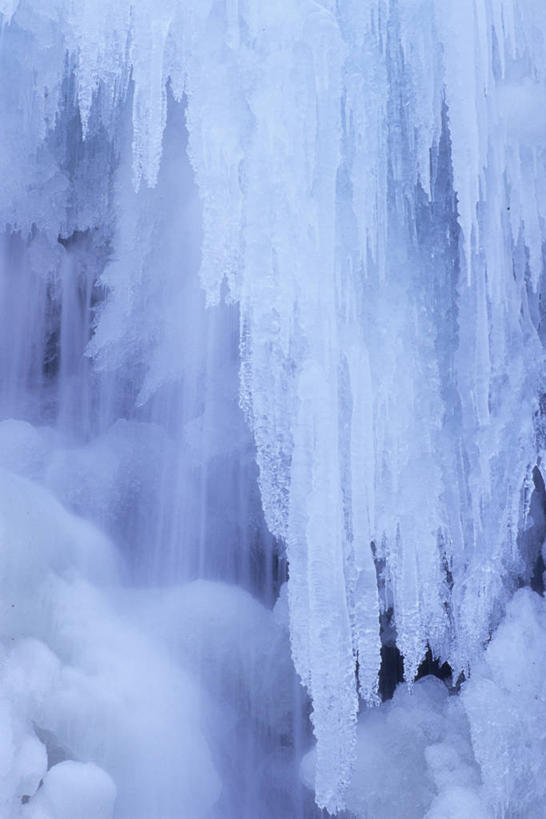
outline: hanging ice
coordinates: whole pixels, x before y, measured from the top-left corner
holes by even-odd
[[[428,649],[458,675],[474,666],[519,582],[529,582],[538,554],[525,546],[533,472],[544,456],[543,396],[545,171],[546,11],[540,0],[402,0],[296,0],[225,0],[133,0],[110,5],[96,0],[22,0],[3,4],[2,49],[10,39],[24,47],[15,88],[26,102],[16,110],[8,88],[2,90],[0,115],[7,124],[0,156],[2,218],[58,276],[38,285],[62,287],[79,302],[58,244],[83,235],[103,253],[104,273],[85,290],[88,308],[98,284],[107,295],[96,320],[73,345],[86,351],[98,373],[123,373],[136,408],[163,396],[161,423],[170,429],[181,402],[164,400],[170,386],[184,376],[192,386],[191,401],[198,405],[200,380],[183,353],[199,343],[187,305],[199,299],[177,273],[202,227],[200,277],[212,312],[224,298],[239,305],[240,401],[256,443],[261,501],[270,532],[287,546],[291,656],[312,701],[316,752],[316,800],[331,813],[344,807],[344,792],[351,779],[359,702],[377,704],[382,620],[392,615],[407,682],[413,680]],[[165,137],[169,99],[184,103],[189,153],[200,202],[176,187],[189,168],[174,150],[162,167],[162,157],[184,133],[184,125]],[[76,118],[85,140],[73,169],[59,144]],[[213,448],[205,414],[183,426],[188,455],[196,438]],[[89,387],[88,375],[72,371],[63,417],[73,419],[80,389]],[[177,542],[178,530],[167,514],[154,523],[169,542]],[[29,360],[43,330],[35,327],[18,347]],[[34,296],[17,283],[9,297],[19,305]],[[74,200],[73,172],[85,176],[84,194]],[[212,362],[214,387],[222,394],[222,362]],[[168,464],[157,481],[169,486],[176,469]],[[0,351],[1,366],[9,373],[14,359]]]

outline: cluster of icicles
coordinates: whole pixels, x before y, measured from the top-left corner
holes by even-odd
[[[169,95],[185,101],[189,154],[203,206],[201,281],[212,310],[225,291],[240,307],[241,401],[257,445],[261,499],[270,531],[287,545],[292,655],[298,674],[311,695],[317,748],[316,798],[329,811],[340,809],[351,769],[359,699],[376,703],[381,622],[390,619],[410,682],[428,649],[458,675],[478,657],[516,583],[532,571],[516,537],[525,527],[532,471],[541,454],[536,425],[543,351],[540,338],[540,294],[546,201],[543,98],[546,87],[546,8],[540,0],[400,0],[273,0],[119,0],[2,0],[3,26],[18,26],[33,36],[32,104],[22,110],[1,159],[5,189],[1,214],[24,233],[36,224],[54,237],[61,232],[54,213],[28,204],[11,169],[19,140],[38,168],[41,148],[56,118],[68,59],[74,68],[84,138],[104,127],[126,152],[123,134],[116,137],[117,111],[132,94],[132,169],[134,186],[154,186],[160,166]],[[131,280],[131,266],[116,266],[107,274],[108,305],[89,347],[98,367],[119,364],[140,281]],[[141,402],[176,373],[177,359],[150,330]],[[131,257],[140,276],[161,277],[163,271],[138,267],[139,239],[135,234]],[[174,303],[160,320],[177,325]],[[84,230],[100,217],[91,212]]]

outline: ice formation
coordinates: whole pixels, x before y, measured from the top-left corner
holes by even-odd
[[[61,819],[78,809],[84,817],[256,816],[312,815],[294,774],[306,737],[288,655],[281,601],[272,612],[286,558],[289,635],[294,668],[310,698],[316,749],[303,767],[320,808],[395,816],[387,797],[359,787],[376,776],[360,754],[388,722],[402,750],[405,718],[429,772],[414,794],[415,816],[488,815],[493,811],[536,810],[522,795],[528,786],[538,800],[536,762],[545,758],[544,740],[534,727],[545,667],[536,636],[535,678],[510,678],[510,641],[543,633],[542,601],[518,586],[543,587],[544,329],[544,237],[546,209],[546,7],[541,0],[153,0],[4,0],[0,3],[1,137],[0,376],[3,591],[3,720],[13,728],[0,749],[5,815]],[[468,680],[454,703],[430,680],[376,711],[382,642],[396,642],[410,684],[428,653]],[[491,742],[509,756],[511,742],[528,749],[529,763],[507,784],[488,750]],[[244,772],[229,766],[233,725],[246,732]],[[522,740],[517,693],[523,685],[530,736]],[[485,703],[506,714],[498,725],[479,716]],[[258,789],[258,765],[270,771]]]
[[[409,819],[490,819],[494,816],[521,816],[536,819],[543,815],[544,785],[540,772],[544,757],[544,730],[537,711],[537,702],[544,703],[545,685],[543,670],[545,661],[546,605],[545,599],[528,590],[519,590],[508,605],[506,617],[486,650],[483,661],[474,668],[472,678],[464,685],[462,696],[451,696],[443,683],[431,675],[417,681],[412,692],[401,686],[390,701],[380,708],[366,711],[359,717],[355,773],[346,795],[347,806],[353,816],[387,819],[394,816]],[[317,754],[312,750],[303,762],[304,776],[312,788]]]

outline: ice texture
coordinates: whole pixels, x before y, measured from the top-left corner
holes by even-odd
[[[375,709],[367,711],[360,715],[357,732],[355,775],[346,793],[347,808],[352,816],[379,819],[402,816],[414,819],[433,816],[440,800],[446,801],[453,790],[460,791],[455,804],[460,809],[472,799],[479,805],[484,816],[488,815],[479,796],[480,778],[472,751],[468,725],[460,698],[450,696],[445,685],[437,679],[429,676],[417,682],[411,693],[405,685],[398,688],[392,700]],[[312,751],[304,760],[302,768],[305,779],[312,784],[316,753]]]
[[[419,819],[492,819],[497,816],[521,816],[537,819],[543,812],[544,786],[540,771],[544,758],[544,640],[546,633],[546,602],[543,597],[527,589],[517,591],[507,607],[506,614],[485,653],[483,662],[474,667],[472,677],[462,685],[461,695],[455,695],[437,677],[427,676],[416,682],[411,693],[405,685],[398,687],[393,698],[376,709],[364,711],[358,721],[355,772],[346,794],[347,809],[358,819],[400,817]],[[303,760],[302,775],[312,788],[316,763],[316,751],[312,751]]]
[[[1,225],[0,295],[6,320],[0,325],[3,592],[19,608],[5,616],[5,639],[37,639],[53,653],[61,680],[44,728],[62,736],[64,713],[73,718],[74,767],[50,768],[31,816],[53,811],[60,776],[83,794],[96,777],[101,811],[110,809],[109,775],[117,786],[117,809],[134,818],[191,798],[195,817],[211,809],[221,790],[201,725],[193,723],[195,682],[184,666],[118,611],[122,583],[203,578],[259,586],[248,566],[277,539],[286,548],[291,653],[294,666],[311,699],[317,758],[311,769],[317,805],[334,814],[353,798],[362,723],[373,725],[385,624],[403,657],[405,680],[411,685],[427,652],[471,680],[462,698],[484,791],[465,781],[437,785],[451,764],[442,726],[431,727],[430,780],[413,806],[434,816],[513,808],[544,754],[532,722],[527,772],[503,782],[487,747],[526,746],[509,707],[523,683],[540,688],[540,679],[505,679],[494,648],[512,628],[516,645],[529,628],[534,641],[537,600],[515,590],[537,580],[541,542],[532,506],[544,459],[544,303],[546,11],[542,0],[368,0],[228,0],[118,0],[9,0],[1,3],[0,64],[8,79],[0,90]],[[171,769],[145,762],[143,742],[166,732],[184,775],[165,782]],[[36,790],[41,753],[25,720],[15,729],[30,788]],[[148,685],[159,697],[128,758],[127,737]],[[489,683],[505,718],[487,731],[475,710]],[[427,736],[437,697],[416,684],[413,706]],[[94,726],[109,723],[113,711],[111,759],[103,759]],[[195,751],[169,727],[168,702],[181,725],[189,718]],[[104,701],[93,672],[113,675],[112,702]],[[129,796],[126,765],[137,772],[143,791]],[[233,686],[253,689],[243,671],[224,672]],[[232,609],[254,616],[249,600],[238,599]],[[223,662],[219,645],[211,642],[212,667]],[[189,668],[197,661],[190,645],[182,644]],[[14,773],[5,798],[19,797]],[[186,606],[172,593],[173,618]],[[268,621],[262,639],[277,631]],[[261,506],[251,493],[257,479]],[[214,611],[203,619],[215,630]],[[271,721],[283,725],[284,708]]]
[[[546,694],[544,674],[545,661],[546,603],[545,599],[525,588],[518,591],[508,605],[506,615],[485,653],[484,659],[463,691],[463,702],[469,718],[473,746],[480,768],[487,799],[494,813],[507,816],[518,813],[531,819],[538,819],[543,809],[545,787],[540,772],[542,765],[545,738],[542,716]]]

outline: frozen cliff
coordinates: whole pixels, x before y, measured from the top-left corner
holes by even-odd
[[[0,720],[7,727],[0,742],[0,816],[26,819],[312,817],[319,808],[361,817],[539,817],[546,743],[543,732],[546,665],[544,650],[545,422],[546,6],[539,0],[130,0],[0,0],[0,175],[0,522],[2,534]],[[387,657],[400,659],[404,681],[384,705]],[[449,684],[419,678],[442,667]]]

